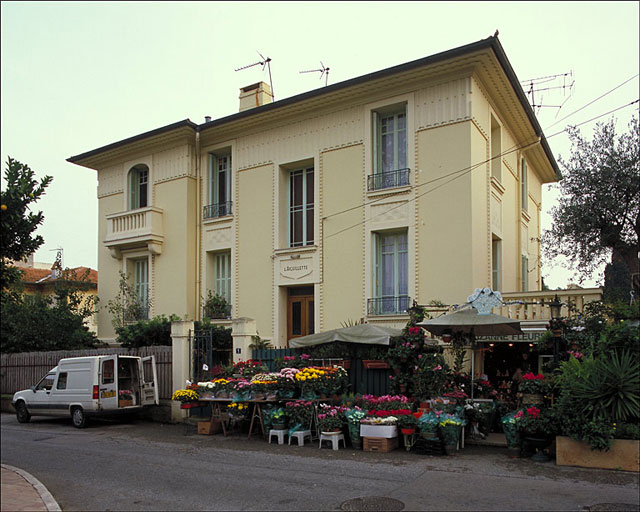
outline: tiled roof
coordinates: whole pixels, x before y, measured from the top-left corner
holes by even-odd
[[[39,269],[27,267],[18,268],[23,271],[22,282],[34,284],[44,279],[44,283],[52,281],[50,269]],[[76,267],[70,270],[78,281],[88,269],[88,282],[97,285],[97,278],[98,274],[96,270],[85,267]]]

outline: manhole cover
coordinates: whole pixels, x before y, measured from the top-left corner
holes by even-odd
[[[403,502],[392,498],[384,497],[364,497],[351,499],[344,502],[340,505],[340,510],[345,511],[399,511],[403,510],[405,506]]]
[[[591,506],[585,507],[585,510],[592,512],[637,512],[638,506],[634,504],[624,503],[599,503]]]

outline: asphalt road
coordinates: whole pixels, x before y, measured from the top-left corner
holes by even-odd
[[[308,444],[303,447],[270,445],[261,439],[242,436],[199,436],[185,430],[182,425],[167,425],[138,421],[131,423],[95,422],[83,431],[73,428],[68,420],[36,418],[29,424],[19,425],[13,415],[1,414],[1,462],[27,470],[45,484],[64,510],[339,510],[342,503],[353,498],[383,497],[401,501],[405,510],[578,510],[604,503],[626,504],[627,511],[639,506],[638,475],[624,472],[558,467],[553,463],[535,463],[529,460],[509,458],[503,448],[467,447],[454,457],[423,456],[398,450],[387,454],[367,453],[345,449],[336,452]],[[388,501],[380,511],[396,503]]]

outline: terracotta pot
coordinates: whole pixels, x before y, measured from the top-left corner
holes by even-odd
[[[401,430],[402,434],[409,435],[414,434],[415,432],[415,428],[401,428]]]

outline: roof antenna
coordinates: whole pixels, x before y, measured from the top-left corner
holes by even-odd
[[[320,80],[324,74],[325,76],[325,86],[329,85],[328,84],[328,78],[330,69],[329,67],[325,67],[321,60],[320,62],[321,66],[321,68],[317,69],[300,71],[299,73],[303,73],[320,72],[320,78],[319,76]]]
[[[262,65],[262,71],[264,71],[266,66],[268,68],[271,91],[272,98],[275,102],[275,97],[272,80],[271,70],[270,66],[271,58],[267,57],[265,58],[260,52],[256,50],[258,54],[262,60],[249,65],[245,66],[235,69],[236,72],[242,70],[250,68],[258,65]]]

